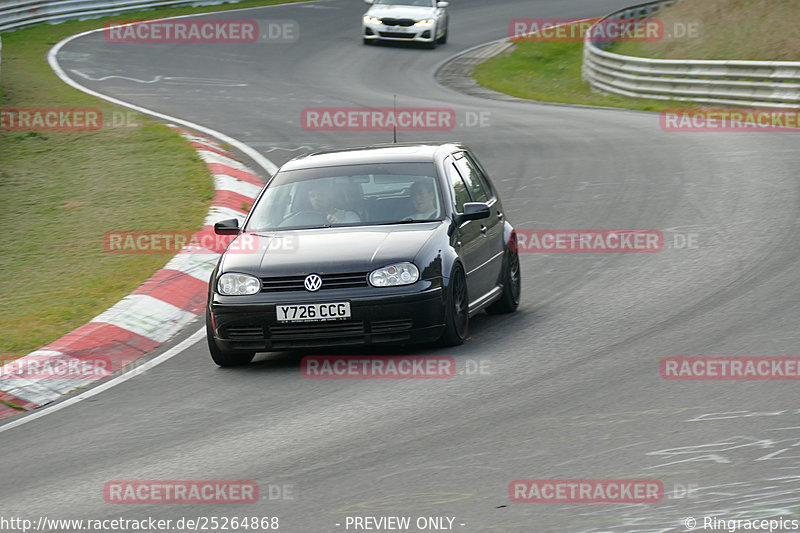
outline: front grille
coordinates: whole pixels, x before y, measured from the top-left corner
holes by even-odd
[[[391,32],[379,32],[381,37],[393,38],[397,38],[414,39],[415,34],[411,33]]]
[[[399,319],[395,320],[389,320],[371,321],[371,332],[376,334],[383,333],[389,333],[410,330],[413,324],[413,319]]]
[[[227,338],[233,341],[256,340],[264,339],[264,328],[259,326],[257,327],[235,327],[226,329]]]
[[[275,325],[270,327],[270,340],[272,349],[289,349],[299,347],[329,346],[362,344],[364,340],[364,323],[360,321],[344,321],[342,322],[318,323],[303,323],[283,325]]]
[[[341,337],[362,336],[364,333],[364,321],[333,321],[331,322],[307,322],[292,324],[283,324],[270,326],[270,337],[273,341],[285,339],[305,339]]]
[[[410,27],[414,25],[415,21],[412,19],[402,19],[388,18],[389,17],[381,19],[382,23],[387,26],[395,26]]]
[[[368,285],[366,272],[360,272],[357,273],[325,274],[321,275],[323,281],[320,290],[333,289],[366,287]],[[262,278],[262,292],[291,291],[306,291],[304,284],[306,275],[299,276],[290,276]]]
[[[316,347],[359,345],[366,343],[401,343],[411,339],[414,323],[412,318],[385,320],[353,320],[267,324],[263,327],[250,324],[225,328],[221,331],[222,337],[229,341],[231,349],[255,351],[292,349]]]

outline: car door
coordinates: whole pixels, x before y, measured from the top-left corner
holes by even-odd
[[[504,240],[504,229],[502,205],[480,167],[469,153],[465,151],[454,154],[455,164],[457,169],[468,187],[472,201],[486,203],[490,209],[490,216],[485,219],[479,220],[481,233],[487,242],[484,251],[482,268],[484,269],[488,284],[486,290],[490,290],[496,286],[501,278],[505,245]]]
[[[470,304],[477,301],[486,294],[491,284],[488,278],[486,269],[482,267],[489,255],[486,236],[481,231],[482,220],[465,221],[455,229],[452,239],[453,245],[461,259],[465,270]],[[468,188],[457,168],[454,159],[448,155],[444,162],[445,171],[455,203],[454,208],[456,212],[463,213],[463,204],[472,201]]]

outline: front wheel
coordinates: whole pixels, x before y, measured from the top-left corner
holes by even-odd
[[[448,28],[446,27],[444,32],[442,36],[438,39],[439,44],[446,44],[447,42],[448,32]]]
[[[502,283],[503,285],[503,290],[501,298],[488,307],[486,311],[491,314],[501,314],[514,312],[519,305],[521,292],[521,274],[518,253],[513,251],[509,250],[507,260],[504,267]]]
[[[255,355],[255,352],[247,352],[223,350],[219,348],[214,340],[211,326],[209,313],[207,311],[206,318],[206,324],[207,340],[212,359],[214,363],[221,367],[242,366],[250,363]]]
[[[466,338],[468,329],[469,315],[469,308],[466,279],[463,269],[458,263],[453,270],[448,288],[448,296],[446,300],[445,317],[445,330],[439,340],[439,343],[443,346],[454,346],[462,344]]]

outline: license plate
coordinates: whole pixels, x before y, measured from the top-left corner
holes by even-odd
[[[392,32],[405,33],[412,31],[412,30],[406,27],[398,26],[386,26],[386,31]]]
[[[351,315],[349,302],[334,302],[332,303],[298,304],[285,305],[281,304],[276,305],[277,321],[284,322],[320,321],[349,319]]]

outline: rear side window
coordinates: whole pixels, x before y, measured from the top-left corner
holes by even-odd
[[[476,168],[481,183],[489,198],[494,198],[495,196],[494,190],[481,166],[477,164],[475,160],[471,155],[467,154],[466,156],[474,167]]]
[[[461,153],[461,157],[456,159],[455,165],[469,188],[474,201],[479,202],[488,202],[489,198],[487,191],[482,182],[482,177],[474,164],[465,154]]]
[[[464,204],[471,201],[465,183],[452,161],[449,158],[445,164],[448,180],[453,191],[456,202],[456,210],[458,213],[462,213]]]

